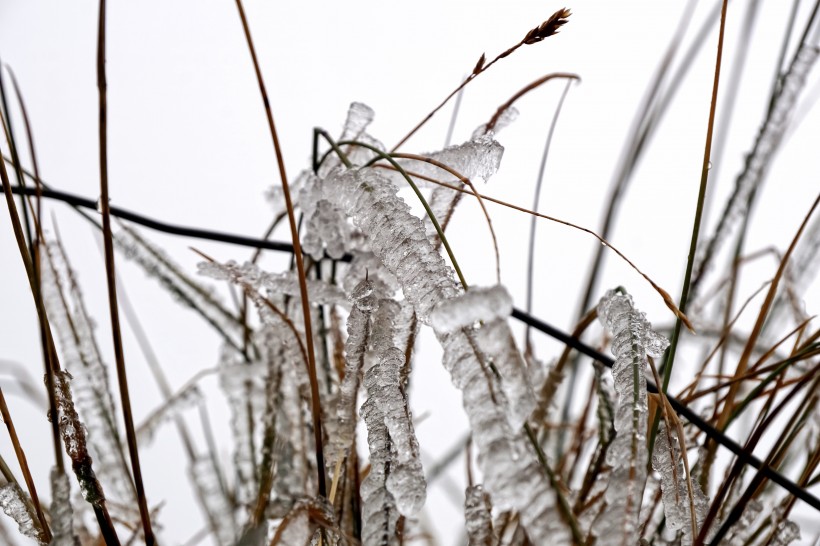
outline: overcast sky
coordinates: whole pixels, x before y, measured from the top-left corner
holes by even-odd
[[[109,184],[112,203],[168,222],[259,237],[272,219],[263,193],[279,180],[256,83],[234,3],[228,0],[141,0],[108,5]],[[390,148],[469,73],[482,53],[492,59],[564,5],[539,1],[298,2],[249,1],[246,7],[291,179],[310,164],[312,129],[318,126],[338,135],[351,101],[363,101],[377,112],[370,132]],[[685,1],[584,1],[568,6],[573,14],[559,35],[517,51],[471,83],[464,92],[452,142],[462,142],[516,91],[547,73],[568,71],[582,78],[569,91],[552,144],[539,211],[597,230],[608,192],[635,111],[685,9]],[[99,194],[95,58],[97,6],[94,2],[0,0],[0,57],[16,74],[31,118],[41,175],[55,188],[93,198]],[[611,242],[677,299],[685,265],[701,166],[714,67],[717,28],[714,24],[632,182]],[[39,386],[42,372],[34,309],[6,214],[0,214],[0,253],[3,265],[0,316],[0,378],[39,485],[45,492],[50,450],[44,409],[26,401],[8,379],[10,363],[25,367]],[[747,249],[786,248],[820,186],[817,144],[820,140],[820,112],[806,113],[775,162],[757,208]],[[723,155],[709,174],[716,200],[706,226],[712,226],[761,121],[789,10],[777,1],[762,2]],[[196,316],[180,309],[133,265],[120,260],[118,266],[133,304],[173,384],[178,387],[197,372],[217,364],[219,341]],[[536,269],[535,314],[567,330],[573,323],[589,259],[597,243],[586,234],[544,222],[539,224]],[[501,171],[483,189],[487,194],[530,208],[544,140],[564,83],[556,79],[517,102],[521,117],[497,136],[506,149]],[[150,505],[163,504],[160,521],[175,522],[162,530],[163,544],[181,544],[201,527],[202,519],[179,478],[185,471],[174,430],[167,428],[145,450],[143,465]],[[96,234],[65,205],[48,202],[45,215],[55,217],[94,316],[101,346],[111,355],[103,266]],[[418,365],[425,382],[413,405],[427,420],[417,428],[429,460],[451,447],[453,427],[464,427],[459,398],[436,361]],[[489,235],[474,203],[465,201],[455,216],[450,239],[470,284],[493,284],[494,270]],[[519,305],[523,305],[529,216],[491,207],[502,253],[502,277]],[[600,289],[624,284],[653,323],[669,324],[673,318],[647,283],[611,254]],[[137,419],[146,415],[161,400],[131,334],[126,333],[126,352]],[[193,273],[198,259],[187,247],[194,246],[219,259],[245,260],[249,250],[144,232]],[[409,152],[435,151],[443,145],[452,109],[450,104],[402,149]],[[723,82],[729,82],[748,2],[736,2],[729,10]],[[461,511],[439,490],[436,518],[449,542]],[[205,380],[217,431],[226,432],[224,409],[212,377]],[[715,6],[705,1],[698,4],[683,46],[685,51]],[[773,259],[744,279],[752,291],[776,269]],[[819,312],[817,282],[806,296],[809,314]],[[544,360],[556,356],[556,345],[540,341]],[[0,454],[13,461],[7,436],[2,434]],[[809,79],[807,96],[817,95],[817,71]],[[272,268],[282,268],[281,256],[265,261]],[[16,104],[12,104],[16,130],[22,129]],[[727,105],[720,100],[719,125]]]

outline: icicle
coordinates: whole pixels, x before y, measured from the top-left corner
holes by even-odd
[[[686,480],[685,469],[678,441],[678,435],[676,430],[668,430],[665,423],[661,422],[656,438],[652,461],[654,470],[659,473],[661,481],[662,497],[667,528],[674,531],[680,530],[683,534],[682,543],[685,546],[692,543],[693,538],[692,534],[691,511],[689,492]],[[709,499],[704,495],[699,483],[693,479],[691,481],[695,512],[696,529],[698,533],[709,509]],[[669,445],[669,435],[674,443]]]
[[[419,455],[419,448],[406,398],[400,390],[399,371],[404,362],[404,354],[396,348],[390,348],[384,352],[378,363],[372,366],[365,375],[364,381],[368,394],[368,402],[377,407],[386,426],[392,447],[390,461],[390,470],[386,480],[386,487],[395,500],[399,512],[405,516],[412,516],[420,510],[426,498],[426,483]],[[373,448],[371,444],[371,457]]]
[[[345,344],[345,375],[341,384],[337,410],[337,429],[330,439],[328,459],[328,464],[333,465],[339,459],[345,457],[355,437],[356,419],[355,404],[364,365],[364,359],[371,330],[371,315],[378,302],[373,295],[373,284],[368,280],[362,280],[352,291],[350,297],[353,307],[347,321],[348,338]]]
[[[475,332],[478,347],[486,356],[500,376],[501,388],[508,402],[510,423],[515,430],[521,427],[529,417],[536,403],[523,358],[516,347],[506,319],[512,312],[512,300],[504,287],[499,285],[489,288],[473,288],[455,298],[441,302],[431,314],[431,324],[437,332],[448,333],[483,322]]]
[[[9,482],[0,487],[0,509],[17,523],[19,532],[25,536],[34,539],[41,545],[45,545],[41,538],[42,534],[42,530],[29,513],[24,500],[24,493],[17,484]]]
[[[465,524],[468,541],[468,546],[491,546],[495,544],[497,539],[493,531],[490,497],[483,489],[483,487],[479,484],[467,488],[465,495]]]
[[[390,466],[390,439],[383,415],[374,401],[369,397],[361,407],[361,414],[367,426],[370,455],[370,471],[361,484],[360,491],[362,503],[362,546],[392,546],[398,544],[396,533],[396,525],[399,515],[395,500],[386,487],[386,482]]]
[[[646,354],[660,356],[668,344],[664,338],[652,330],[643,313],[635,310],[630,295],[611,289],[601,300],[598,306],[598,318],[613,335],[612,352],[617,358],[612,371],[618,399],[615,414],[615,425],[616,435],[607,453],[607,462],[612,468],[606,492],[607,506],[593,525],[593,532],[597,535],[599,546],[616,545],[632,545],[638,542],[640,508],[646,479],[646,427],[647,411],[645,370],[647,366]]]
[[[52,499],[50,512],[51,516],[51,523],[52,539],[49,546],[80,546],[79,538],[74,534],[73,523],[73,511],[70,498],[70,486],[68,476],[54,467],[51,471],[51,479]]]

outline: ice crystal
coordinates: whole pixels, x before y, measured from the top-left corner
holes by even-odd
[[[612,371],[617,399],[614,422],[616,435],[607,453],[607,462],[612,468],[606,492],[607,507],[595,522],[593,529],[601,546],[612,545],[631,545],[637,543],[639,530],[638,520],[646,477],[646,427],[647,411],[645,370],[647,366],[647,355],[660,356],[669,343],[653,330],[643,314],[635,309],[631,297],[621,290],[610,290],[598,303],[598,317],[613,337],[611,350],[616,359]]]
[[[23,492],[17,484],[9,482],[0,487],[0,509],[17,523],[19,532],[23,535],[36,540],[39,544],[44,545],[41,536],[42,532],[27,508]]]
[[[497,542],[493,532],[490,496],[484,491],[483,487],[479,484],[467,488],[465,494],[465,523],[468,542],[468,546],[491,546]]]

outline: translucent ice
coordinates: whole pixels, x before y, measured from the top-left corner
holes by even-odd
[[[42,540],[41,531],[29,512],[23,499],[24,494],[17,484],[13,483],[7,483],[0,487],[0,507],[7,516],[11,518],[17,523],[19,532],[23,535],[35,540],[42,545],[46,543]]]
[[[616,358],[612,371],[617,399],[614,422],[616,435],[607,453],[607,463],[613,468],[606,491],[607,506],[593,525],[593,531],[598,537],[598,545],[632,545],[638,541],[639,525],[638,519],[646,478],[646,447],[647,411],[645,374],[647,366],[647,353],[660,354],[667,345],[658,334],[654,332],[642,313],[634,308],[631,297],[622,291],[610,289],[598,303],[598,317],[613,337],[611,350]]]
[[[465,496],[465,523],[468,542],[468,546],[491,546],[495,544],[497,540],[493,533],[491,507],[489,495],[486,493],[481,485],[474,485],[466,489]]]

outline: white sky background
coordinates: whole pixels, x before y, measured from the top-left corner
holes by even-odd
[[[263,192],[280,181],[258,91],[234,2],[180,1],[110,2],[107,46],[110,192],[113,204],[169,222],[258,237],[272,219]],[[351,101],[365,102],[377,112],[369,132],[390,147],[459,83],[484,51],[491,60],[559,8],[561,3],[418,0],[412,3],[251,1],[246,6],[291,179],[309,165],[313,126],[338,134]],[[466,87],[453,143],[462,142],[510,96],[536,78],[551,72],[574,72],[584,80],[571,88],[553,140],[540,207],[541,211],[596,230],[632,117],[683,11],[684,1],[582,2],[568,6],[574,13],[559,35],[515,52]],[[95,59],[97,3],[0,1],[0,57],[14,69],[31,116],[41,174],[55,188],[93,198],[99,194]],[[699,180],[714,66],[716,31],[711,34],[633,180],[611,242],[677,299],[684,270]],[[24,366],[39,386],[42,370],[34,309],[6,213],[0,214],[0,252],[3,262],[0,331],[0,378],[41,493],[46,497],[51,448],[44,411],[22,398],[7,374],[10,362]],[[786,248],[820,187],[816,152],[820,127],[820,112],[811,109],[777,158],[758,205],[747,249]],[[181,309],[136,267],[120,259],[117,267],[161,363],[177,388],[198,371],[217,364],[219,341],[196,315]],[[724,155],[710,172],[716,198],[707,226],[712,226],[760,123],[789,10],[781,2],[763,2]],[[595,241],[587,235],[542,221],[538,228],[534,314],[562,328],[571,328]],[[564,83],[554,80],[516,103],[521,117],[498,136],[506,149],[501,171],[483,189],[489,194],[529,208],[546,131]],[[201,517],[184,480],[186,470],[174,428],[166,427],[143,453],[143,470],[150,505],[161,503],[162,544],[180,544],[202,527]],[[465,425],[459,397],[435,358],[419,360],[413,392],[416,415],[428,415],[417,428],[424,451],[432,455],[445,452]],[[54,215],[98,326],[99,343],[111,355],[103,261],[95,233],[64,204],[48,202],[45,210]],[[470,284],[494,283],[494,263],[487,229],[474,203],[463,201],[448,236]],[[529,216],[488,205],[500,240],[503,279],[519,306],[523,306]],[[623,284],[655,324],[668,325],[672,318],[655,292],[610,252],[600,290]],[[187,247],[194,246],[219,259],[245,260],[250,250],[142,231],[192,272],[198,259]],[[144,416],[161,401],[130,331],[125,348],[136,417]],[[424,153],[442,147],[452,109],[446,106],[403,150]],[[462,515],[439,489],[432,494],[430,516],[450,545]],[[723,84],[728,82],[746,2],[737,2],[729,10]],[[226,432],[226,415],[213,377],[204,380],[217,432]],[[774,273],[775,263],[769,258],[744,277],[746,295]],[[713,4],[698,6],[685,48]],[[558,355],[557,346],[538,337],[544,360]],[[808,312],[819,312],[817,282],[807,295]],[[1,434],[0,454],[14,461],[6,434]],[[282,268],[282,256],[264,262],[272,268]],[[463,464],[455,466],[454,479],[463,480]],[[807,88],[816,88],[816,70]],[[687,381],[681,364],[679,384]]]

